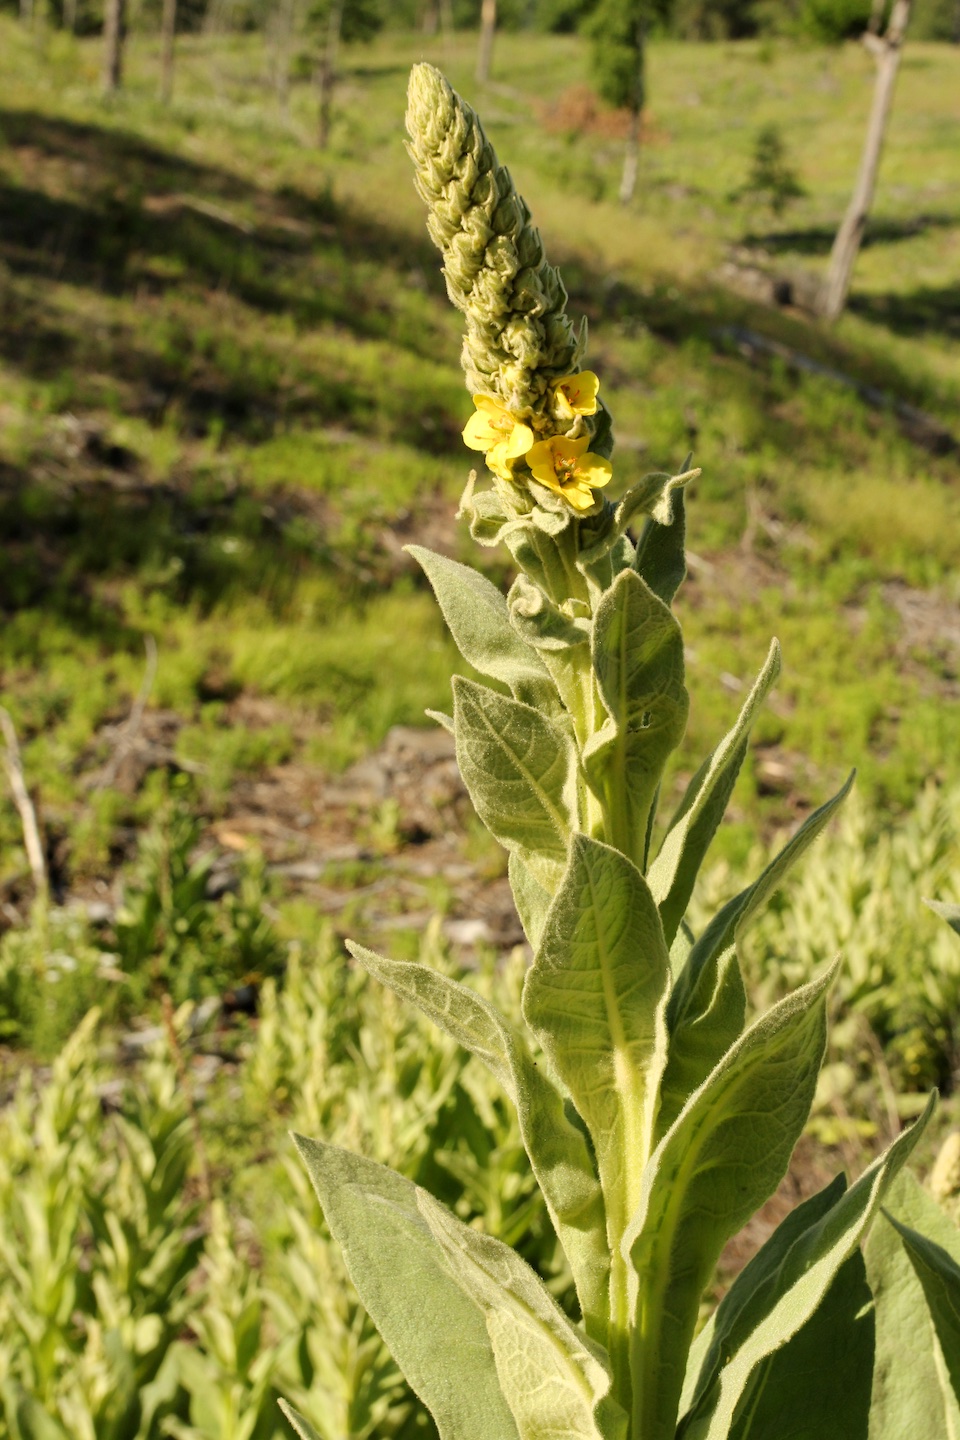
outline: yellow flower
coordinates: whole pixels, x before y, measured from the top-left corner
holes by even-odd
[[[480,394],[473,397],[477,409],[463,430],[463,438],[468,447],[487,452],[496,447],[503,461],[519,458],[527,452],[533,443],[533,433],[529,426],[517,421],[513,415],[492,396]]]
[[[612,477],[612,466],[609,461],[586,450],[590,438],[569,439],[559,435],[533,445],[526,458],[534,478],[564,498],[575,510],[586,511],[596,503],[592,490],[606,485]]]
[[[600,382],[598,376],[589,370],[560,379],[554,385],[554,410],[559,419],[570,420],[579,415],[594,415],[597,410],[597,396]]]

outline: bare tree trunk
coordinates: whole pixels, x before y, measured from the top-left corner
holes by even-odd
[[[871,11],[867,29],[869,34],[879,35],[881,28],[886,6],[886,0],[872,0]]]
[[[642,17],[637,19],[634,35],[636,54],[635,86],[630,103],[630,121],[624,156],[624,163],[619,194],[621,204],[628,204],[632,199],[635,191],[638,173],[642,114],[645,103],[645,29]]]
[[[283,115],[287,113],[289,102],[289,88],[290,60],[295,24],[295,0],[279,0],[279,4],[273,20],[272,30],[273,38],[273,50],[274,84],[278,105]]]
[[[423,11],[421,26],[422,34],[430,36],[436,34],[438,28],[439,18],[437,0],[429,0]]]
[[[620,202],[628,205],[635,191],[638,171],[640,126],[640,111],[631,109],[630,124],[625,147],[624,162],[619,193]]]
[[[104,58],[102,82],[104,93],[115,93],[120,87],[122,82],[123,52],[126,30],[126,0],[106,0],[104,27]]]
[[[887,30],[882,38],[872,36],[870,48],[876,56],[878,68],[873,101],[860,168],[850,202],[832,248],[828,270],[819,305],[821,316],[834,322],[844,309],[855,264],[871,207],[901,54],[903,40],[910,14],[911,0],[896,0]]]
[[[319,105],[318,118],[318,144],[320,149],[325,149],[329,141],[331,118],[332,95],[336,77],[336,70],[341,34],[343,5],[341,0],[334,0],[329,10],[326,41],[318,72]]]
[[[19,11],[20,20],[23,25],[28,26],[32,23],[34,12],[33,0],[20,0]]]
[[[160,99],[165,104],[169,104],[172,97],[174,73],[175,37],[177,10],[177,0],[163,0],[161,27],[161,68]]]
[[[74,34],[76,30],[77,8],[77,0],[64,0],[63,7],[63,26],[69,34]]]
[[[481,11],[481,28],[476,73],[477,82],[484,85],[489,81],[497,16],[497,0],[483,0]]]
[[[954,8],[953,29],[952,39],[954,44],[960,45],[960,0],[955,0]]]

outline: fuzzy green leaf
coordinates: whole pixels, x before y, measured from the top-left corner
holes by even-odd
[[[649,1152],[658,1082],[665,1057],[665,1008],[670,965],[655,905],[637,868],[616,850],[578,834],[572,839],[569,865],[548,915],[535,960],[525,980],[523,1014],[563,1080],[593,1139],[608,1212],[615,1199],[624,1213],[614,1232],[620,1234],[639,1197],[640,1172]]]
[[[550,895],[533,876],[516,851],[512,851],[508,861],[508,874],[516,908],[528,941],[534,950],[538,944],[551,899]]]
[[[711,1348],[701,1368],[693,1407],[681,1431],[684,1440],[726,1440],[733,1419],[758,1374],[757,1367],[794,1337],[816,1312],[844,1264],[856,1250],[886,1195],[919,1140],[935,1104],[932,1096],[924,1115],[889,1147],[845,1193],[837,1182],[790,1215],[737,1280],[717,1313]]]
[[[935,913],[943,919],[956,933],[960,935],[960,905],[952,904],[928,899],[923,902]]]
[[[564,1114],[564,1097],[530,1055],[525,1042],[496,1008],[469,988],[419,963],[387,959],[348,941],[349,952],[370,974],[411,1003],[486,1065],[516,1105],[525,1147],[571,1268],[588,1333],[604,1335],[606,1326],[608,1257],[603,1201],[585,1138]]]
[[[743,1031],[746,1011],[746,997],[736,947],[732,945],[713,963],[699,972],[697,984],[687,997],[688,1003],[670,1037],[668,1059],[661,1085],[661,1099],[656,1128],[657,1142],[669,1130],[688,1099],[703,1082]],[[670,1013],[676,991],[675,986],[668,1009],[668,1029]]]
[[[322,1440],[309,1422],[284,1399],[279,1399],[279,1406],[282,1412],[302,1440]]]
[[[872,1301],[862,1256],[857,1249],[841,1267],[816,1311],[786,1344],[762,1361],[753,1374],[751,1386],[724,1440],[760,1440],[765,1437],[787,1440],[867,1440],[875,1343],[875,1325]]]
[[[684,682],[683,642],[680,628],[670,611],[636,573],[623,570],[597,605],[593,635],[593,664],[602,697],[610,718],[584,749],[584,764],[591,787],[603,801],[609,819],[607,839],[640,865],[644,857],[649,816],[666,761],[683,737],[689,704]]]
[[[679,977],[671,1002],[671,1028],[676,1030],[690,1012],[692,991],[697,987],[702,969],[710,966],[716,957],[742,936],[747,927],[780,886],[790,870],[820,835],[850,793],[857,772],[853,771],[839,792],[807,818],[785,846],[763,871],[759,878],[724,905],[694,944],[685,968]]]
[[[576,817],[576,757],[571,737],[531,707],[461,677],[453,677],[454,713],[457,758],[460,771],[479,817],[495,837],[508,849],[516,849],[539,883],[553,893],[565,866],[568,842]]]
[[[791,867],[814,842],[848,794],[853,782],[853,773],[839,793],[809,817],[760,877],[723,907],[689,951],[671,995],[667,1018],[670,1031],[670,1056],[663,1083],[661,1112],[658,1118],[658,1137],[665,1133],[692,1091],[700,1084],[743,1029],[746,999],[737,959],[736,944],[750,922],[782,882]]]
[[[410,1384],[431,1411],[442,1440],[520,1440],[520,1435],[499,1384],[497,1366],[482,1307],[467,1295],[450,1270],[444,1253],[418,1207],[418,1186],[382,1166],[334,1146],[295,1136],[295,1142],[309,1173],[330,1230],[340,1246],[356,1290]]]
[[[868,1278],[876,1301],[877,1353],[874,1372],[870,1440],[909,1440],[960,1436],[960,1408],[942,1358],[938,1355],[931,1318],[923,1288],[899,1235],[890,1224],[875,1224],[865,1246]],[[885,1207],[897,1219],[929,1237],[960,1263],[960,1232],[909,1172],[904,1171],[886,1196]]]
[[[780,672],[780,648],[774,639],[764,666],[747,699],[735,725],[692,779],[655,860],[649,867],[648,880],[661,911],[667,942],[671,944],[686,910],[701,863],[724,813],[746,753],[751,729],[761,705]]]
[[[786,1215],[774,1232],[738,1274],[718,1307],[691,1347],[680,1405],[680,1415],[690,1418],[688,1413],[698,1406],[715,1381],[722,1363],[742,1342],[755,1322],[749,1308],[754,1297],[761,1296],[773,1286],[785,1257],[796,1240],[813,1227],[829,1212],[846,1190],[846,1178],[840,1173],[823,1189],[799,1204]],[[678,1434],[682,1435],[686,1425],[682,1422]]]
[[[511,1247],[462,1223],[424,1191],[418,1193],[418,1207],[462,1288],[485,1314],[500,1385],[523,1440],[626,1440],[627,1415],[610,1395],[611,1377],[606,1353],[571,1323],[530,1266]]]
[[[633,563],[634,568],[654,593],[667,605],[671,604],[686,575],[685,542],[685,512],[683,487],[668,489],[664,497],[669,507],[669,517],[665,524],[653,517],[648,519],[641,534]]]
[[[784,999],[743,1034],[688,1103],[651,1158],[644,1177],[641,1204],[623,1240],[637,1274],[644,1279],[634,1338],[634,1429],[647,1440],[673,1440],[686,1360],[701,1298],[724,1244],[776,1189],[809,1113],[826,1039],[825,1001],[832,972]]]
[[[419,564],[428,578],[453,638],[465,660],[483,674],[505,684],[518,699],[542,706],[552,700],[552,687],[548,673],[536,654],[524,643],[510,623],[506,601],[500,590],[477,570],[416,545],[409,545],[404,548]]]
[[[949,1252],[933,1240],[888,1215],[887,1219],[896,1228],[924,1293],[943,1360],[956,1399],[960,1402],[960,1266]]]

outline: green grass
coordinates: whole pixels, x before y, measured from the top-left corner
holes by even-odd
[[[459,321],[447,302],[401,143],[406,71],[433,42],[396,33],[346,55],[330,149],[315,152],[312,88],[295,84],[285,116],[265,82],[266,58],[258,37],[182,39],[173,107],[156,103],[157,49],[151,36],[133,37],[126,90],[109,104],[97,96],[97,43],[27,35],[3,19],[0,38],[10,58],[0,121],[0,512],[8,551],[0,585],[4,697],[23,736],[28,774],[61,845],[63,878],[108,868],[111,827],[142,823],[153,792],[91,799],[87,779],[105,759],[142,679],[144,633],[156,636],[161,654],[151,704],[177,715],[175,755],[203,768],[197,804],[222,811],[238,778],[288,760],[338,769],[428,706],[443,708],[455,657],[427,593],[399,548],[409,538],[468,552],[452,516],[470,461],[458,437],[469,406],[458,371]],[[821,267],[855,170],[869,100],[871,67],[857,49],[656,44],[650,54],[650,121],[637,200],[625,211],[615,203],[620,147],[601,124],[574,129],[569,119],[586,79],[586,51],[574,37],[498,36],[494,85],[475,95],[472,36],[457,37],[447,68],[481,112],[565,272],[573,311],[591,319],[592,352],[618,425],[617,487],[692,450],[705,471],[690,504],[689,542],[697,560],[683,603],[694,713],[679,771],[718,736],[775,631],[784,643],[787,674],[761,737],[794,775],[787,787],[766,784],[761,753],[740,801],[744,835],[823,797],[855,762],[867,793],[902,806],[925,777],[957,773],[949,704],[956,682],[956,652],[931,629],[911,637],[890,586],[912,587],[949,611],[956,602],[957,458],[919,449],[890,414],[831,381],[747,362],[728,332],[744,325],[953,425],[960,393],[955,274],[960,235],[951,122],[960,58],[949,46],[908,46],[871,231],[857,270],[850,311],[833,331],[737,298],[716,277],[731,243],[771,265]],[[748,174],[757,129],[776,122],[808,193],[779,220],[730,198]],[[250,696],[276,701],[269,724],[237,719],[230,705]],[[13,810],[0,817],[7,871],[20,865]]]

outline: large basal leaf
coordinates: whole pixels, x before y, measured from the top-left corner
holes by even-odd
[[[499,1241],[465,1225],[425,1192],[418,1192],[418,1206],[463,1289],[484,1312],[502,1392],[512,1413],[522,1440],[626,1440],[627,1415],[611,1394],[611,1376],[605,1350],[594,1344],[566,1317],[534,1271],[516,1252]]]
[[[584,749],[584,765],[590,786],[603,801],[608,818],[607,839],[641,866],[644,858],[648,821],[653,800],[667,759],[683,737],[690,702],[684,684],[683,642],[680,628],[669,609],[634,571],[623,570],[599,602],[594,619],[592,659],[600,692],[610,718]]]
[[[692,779],[657,856],[647,871],[648,882],[660,908],[667,942],[671,944],[686,910],[701,863],[724,813],[746,753],[751,729],[761,706],[780,672],[780,652],[778,643],[773,640],[766,662],[746,701],[735,725]]]
[[[503,1395],[483,1308],[468,1296],[451,1271],[443,1251],[418,1207],[418,1186],[382,1166],[334,1146],[297,1136],[293,1137],[309,1173],[330,1230],[341,1247],[351,1278],[361,1299],[414,1391],[432,1412],[442,1440],[520,1440],[520,1433]]]
[[[747,1335],[753,1323],[748,1308],[760,1296],[774,1287],[785,1257],[793,1243],[827,1214],[846,1190],[846,1178],[839,1173],[825,1188],[803,1201],[788,1213],[774,1232],[734,1279],[718,1307],[698,1335],[689,1353],[679,1413],[686,1418],[715,1382],[721,1366]],[[677,1434],[682,1435],[686,1424],[682,1421]]]
[[[536,879],[552,893],[563,873],[570,834],[576,823],[576,758],[571,736],[533,708],[466,679],[456,676],[453,681],[456,748],[459,769],[479,817],[491,832],[507,849],[516,849]]]
[[[840,1269],[816,1311],[787,1344],[764,1360],[755,1371],[750,1389],[728,1433],[729,1440],[841,1440],[867,1440],[875,1341],[873,1305],[862,1255],[856,1250]]]
[[[480,672],[507,685],[518,699],[541,706],[550,702],[552,691],[549,675],[536,654],[523,642],[510,623],[506,601],[499,589],[475,569],[416,545],[409,545],[404,548],[418,562],[429,580],[453,638],[464,658]]]
[[[496,1008],[469,988],[418,963],[387,959],[348,941],[349,952],[373,976],[413,1004],[487,1066],[516,1105],[524,1144],[573,1275],[587,1332],[603,1341],[607,1330],[607,1279],[609,1266],[603,1201],[584,1134],[564,1114],[564,1097],[530,1055],[525,1042]]]
[[[658,1120],[658,1136],[665,1133],[686,1101],[741,1032],[744,1021],[746,1000],[737,957],[737,944],[748,925],[782,882],[789,870],[816,839],[847,796],[854,780],[852,774],[840,792],[809,817],[756,881],[726,904],[690,949],[671,994],[667,1017],[671,1035],[668,1067],[663,1079],[661,1111]]]
[[[946,1250],[934,1241],[890,1216],[886,1217],[899,1234],[925,1296],[945,1367],[953,1388],[955,1398],[960,1402],[960,1266]]]
[[[933,1323],[924,1289],[900,1236],[891,1224],[878,1222],[872,1229],[865,1248],[868,1276],[875,1299],[877,1331],[877,1359],[874,1374],[870,1440],[905,1440],[960,1436],[960,1407],[943,1357],[938,1354]],[[932,1240],[956,1262],[960,1264],[960,1231],[910,1173],[905,1171],[886,1197],[884,1208],[902,1224]]]
[[[791,1214],[737,1279],[716,1315],[711,1343],[700,1366],[690,1411],[679,1431],[684,1440],[725,1440],[735,1417],[748,1397],[759,1366],[788,1342],[813,1318],[842,1268],[857,1249],[888,1191],[912,1153],[933,1110],[933,1097],[922,1117],[907,1131],[845,1192],[840,1179]]]
[[[633,1337],[634,1432],[648,1440],[673,1440],[686,1362],[702,1294],[725,1243],[776,1189],[809,1113],[826,1039],[825,1000],[831,973],[787,997],[746,1031],[690,1100],[651,1158],[645,1174],[641,1204],[624,1240],[637,1275],[644,1278]]]

